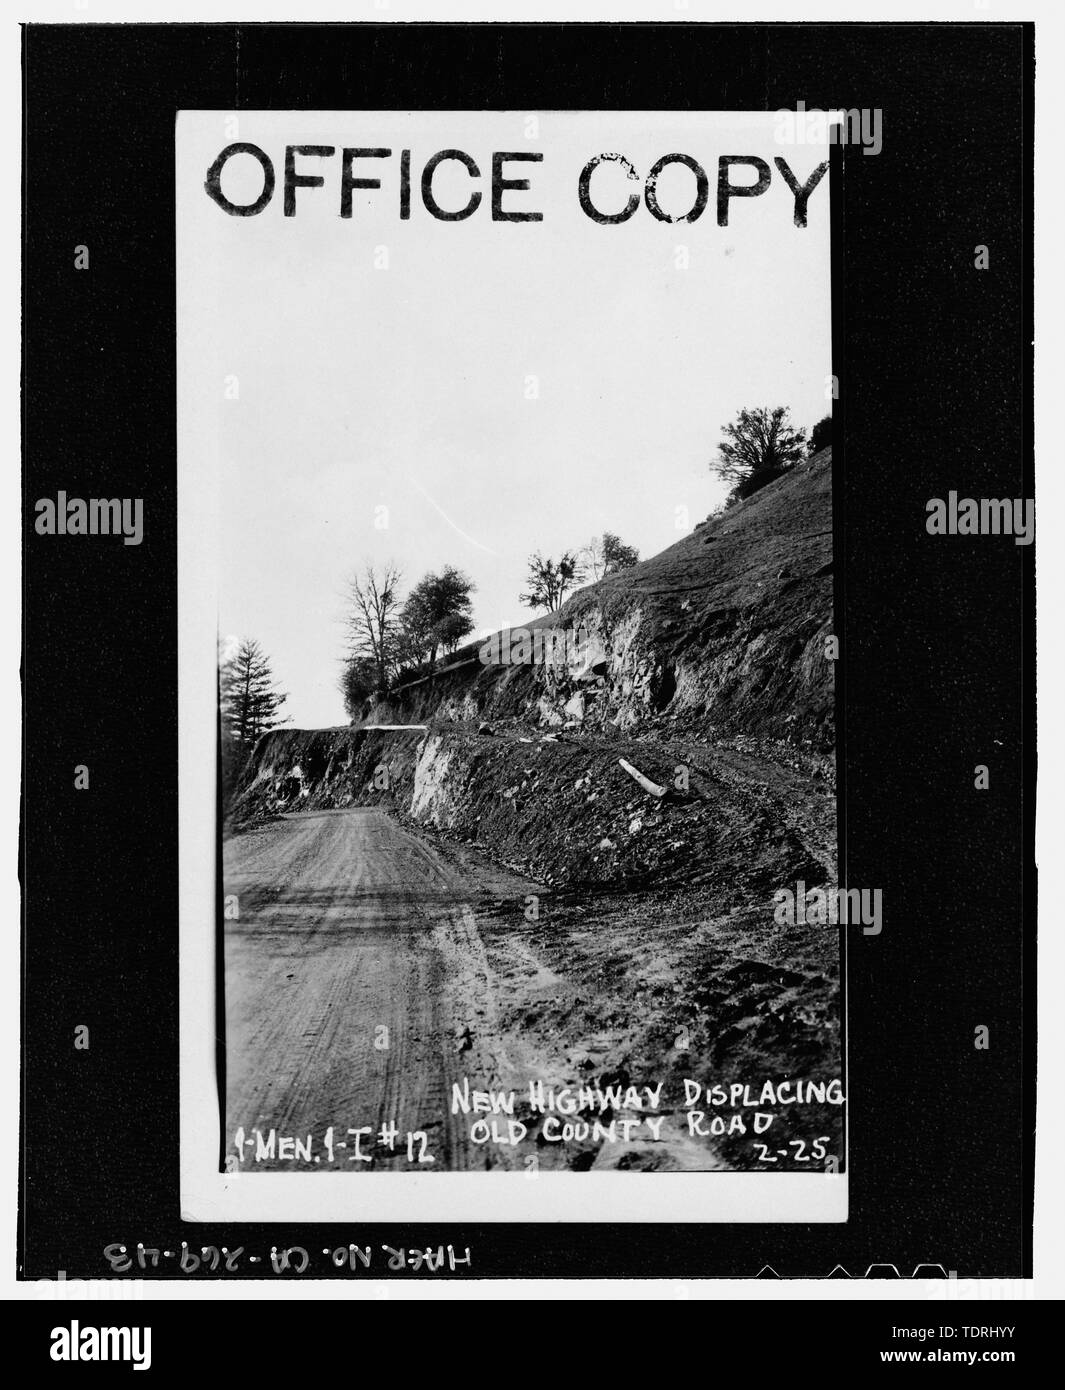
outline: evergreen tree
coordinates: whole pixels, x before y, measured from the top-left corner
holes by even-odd
[[[241,639],[238,649],[220,669],[220,696],[223,742],[228,738],[243,753],[250,749],[259,737],[284,722],[276,714],[288,695],[276,689],[269,661],[259,644],[253,639]]]

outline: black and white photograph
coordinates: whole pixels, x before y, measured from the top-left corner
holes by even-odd
[[[292,14],[272,0],[214,15],[185,1],[35,0],[0,92],[20,124],[21,240],[6,259],[21,463],[21,598],[8,648],[20,652],[21,742],[8,771],[19,901],[5,970],[12,1270],[29,1366],[174,1367],[196,1340],[267,1359],[271,1376],[357,1374],[369,1344],[334,1302],[727,1302],[702,1346],[716,1375],[889,1364],[1037,1364],[1037,1303],[1060,1294],[1060,946],[1054,794],[1065,760],[1055,721],[1055,385],[1054,106],[1065,30],[1004,0],[897,0],[892,13],[827,0],[816,16],[774,0],[739,15],[710,0],[365,0]]]
[[[187,612],[182,635],[199,657],[182,676],[182,695],[197,697],[206,832],[217,795],[218,897],[204,855],[199,943],[219,956],[217,1084],[224,1101],[223,1173],[248,1174],[568,1174],[575,1203],[585,1175],[746,1174],[766,1179],[715,1209],[770,1220],[806,1190],[811,1220],[846,1210],[841,932],[879,930],[879,893],[837,890],[833,587],[830,140],[875,137],[868,118],[832,133],[825,113],[181,113],[178,123],[179,491],[193,514],[181,583],[202,594],[211,569],[218,607]]]

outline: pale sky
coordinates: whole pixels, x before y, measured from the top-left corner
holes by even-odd
[[[831,369],[828,178],[811,195],[808,228],[793,227],[793,197],[776,168],[764,195],[730,201],[729,227],[716,226],[718,155],[784,156],[802,183],[827,154],[823,146],[777,144],[772,115],[660,113],[248,113],[198,112],[179,117],[179,335],[194,346],[195,367],[180,384],[180,408],[200,415],[219,488],[219,628],[258,639],[270,658],[296,728],[346,723],[338,688],[346,580],[368,561],[396,560],[409,587],[427,572],[452,563],[474,578],[477,629],[520,623],[527,556],[576,548],[607,528],[650,557],[707,516],[725,490],[708,469],[723,425],[745,406],[785,404],[807,430],[829,410],[824,378]],[[634,187],[614,164],[597,171],[591,191],[603,210],[616,211],[659,156],[676,151],[697,159],[709,175],[710,203],[695,223],[659,223],[644,206],[626,223],[605,227],[584,216],[577,197],[578,176],[589,158],[605,151],[623,153],[641,175]],[[227,216],[202,190],[208,166],[234,140],[254,142],[272,158],[278,179],[273,199],[258,217]],[[542,211],[542,223],[494,223],[489,212],[492,150],[539,152],[542,164],[507,164],[505,176],[530,179],[531,191],[504,193],[504,208]],[[438,222],[421,204],[420,173],[429,156],[446,147],[467,151],[482,172],[476,181],[455,161],[440,165],[432,187],[441,206],[460,209],[474,188],[484,189],[480,208],[464,222]],[[297,172],[323,174],[323,188],[298,188],[295,217],[282,216],[285,144],[333,144],[333,158],[297,158]],[[338,217],[342,146],[388,147],[391,158],[358,160],[354,173],[382,180],[380,190],[355,190],[352,219]],[[263,185],[258,161],[241,154],[228,163],[221,188],[235,202],[251,202]],[[684,212],[694,200],[694,175],[675,165],[659,181],[659,200],[666,212]],[[399,151],[411,149],[411,218],[399,218]]]

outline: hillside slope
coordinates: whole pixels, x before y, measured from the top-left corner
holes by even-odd
[[[805,875],[808,882],[823,881],[833,862],[832,664],[823,651],[831,626],[831,453],[827,450],[750,499],[711,519],[661,554],[576,593],[543,627],[577,638],[543,664],[485,664],[472,644],[435,677],[400,689],[359,727],[312,731],[282,730],[263,736],[249,761],[234,809],[238,824],[287,810],[383,803],[413,822],[482,845],[503,862],[558,885],[703,879],[710,846],[716,873],[760,884]],[[624,770],[620,758],[669,792],[665,798],[652,797]],[[376,729],[375,724],[426,725],[402,731]]]
[[[557,613],[530,625],[535,630],[554,630],[570,638],[570,659],[544,664],[484,665],[480,642],[464,647],[437,676],[401,687],[384,707],[373,711],[365,723],[522,717],[547,726],[574,725],[628,731],[661,722],[662,715],[711,735],[754,734],[827,753],[834,742],[832,665],[823,655],[832,620],[832,562],[831,449],[827,449],[751,498],[713,517],[660,554],[576,592]]]

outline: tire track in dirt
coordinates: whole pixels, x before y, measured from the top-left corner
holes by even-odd
[[[360,808],[289,815],[265,828],[227,841],[224,850],[224,889],[239,900],[239,920],[226,922],[227,1146],[238,1128],[314,1140],[312,1160],[245,1162],[245,1171],[330,1167],[322,1143],[327,1126],[334,1125],[334,1169],[408,1168],[406,1132],[425,1130],[437,1172],[485,1165],[484,1154],[471,1150],[462,1116],[450,1116],[450,1084],[468,1065],[455,1055],[461,1030],[475,1017],[479,1041],[491,1022],[489,978],[483,945],[457,875],[380,810]],[[346,1130],[370,1126],[360,1145],[373,1162],[351,1162],[355,1150]],[[375,1141],[380,1128],[393,1121],[400,1132],[393,1151]]]

